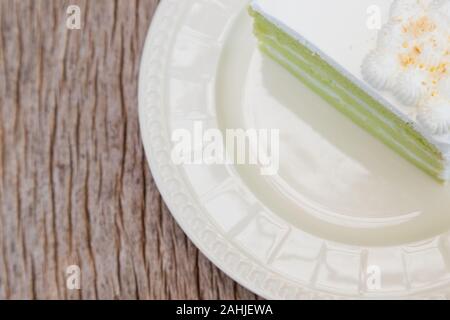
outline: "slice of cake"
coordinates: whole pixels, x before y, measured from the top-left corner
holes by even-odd
[[[450,0],[347,0],[343,1],[329,0],[253,0],[249,10],[255,21],[254,30],[263,51],[282,65],[328,102],[418,167],[441,181],[450,181]]]

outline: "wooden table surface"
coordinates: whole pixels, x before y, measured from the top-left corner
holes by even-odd
[[[145,158],[138,125],[137,82],[141,52],[148,28],[157,5],[158,0],[0,0],[0,298],[79,299],[255,299],[254,295],[236,284],[210,263],[193,245],[175,223],[160,197]],[[66,26],[68,5],[79,5],[82,21],[81,30],[69,30]],[[81,271],[81,290],[67,289],[67,266],[78,265]]]

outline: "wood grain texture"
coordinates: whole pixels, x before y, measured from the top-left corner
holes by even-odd
[[[138,126],[137,79],[142,48],[148,28],[157,5],[158,0],[0,0],[0,299],[235,299],[255,299],[255,295],[240,287],[212,265],[191,243],[175,223],[160,197],[145,159]],[[72,4],[79,5],[82,13],[82,30],[67,30],[66,25],[66,8]],[[66,267],[74,264],[81,267],[81,290],[67,290],[66,285]]]

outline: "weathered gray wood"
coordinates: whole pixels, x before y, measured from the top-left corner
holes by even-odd
[[[175,299],[256,298],[252,294],[234,283],[203,257],[178,228],[161,199],[146,163],[138,128],[137,97],[137,79],[141,50],[158,0],[70,0],[0,0],[0,298],[51,298],[84,299],[107,298]],[[80,5],[83,18],[81,30],[67,30],[66,25],[66,9],[69,4]],[[82,270],[81,291],[66,289],[66,267],[75,264]]]

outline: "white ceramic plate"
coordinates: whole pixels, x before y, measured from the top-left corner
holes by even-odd
[[[329,298],[450,298],[450,189],[437,183],[360,129],[307,89],[282,68],[259,52],[251,32],[251,22],[246,9],[248,2],[244,0],[163,0],[148,35],[141,68],[139,97],[141,128],[147,156],[155,179],[163,196],[176,220],[204,254],[236,281],[265,298],[298,299]],[[194,122],[202,121],[205,128],[272,128],[281,130],[280,169],[277,176],[261,176],[258,166],[196,165],[177,166],[171,160],[171,133],[180,127],[192,130]]]

